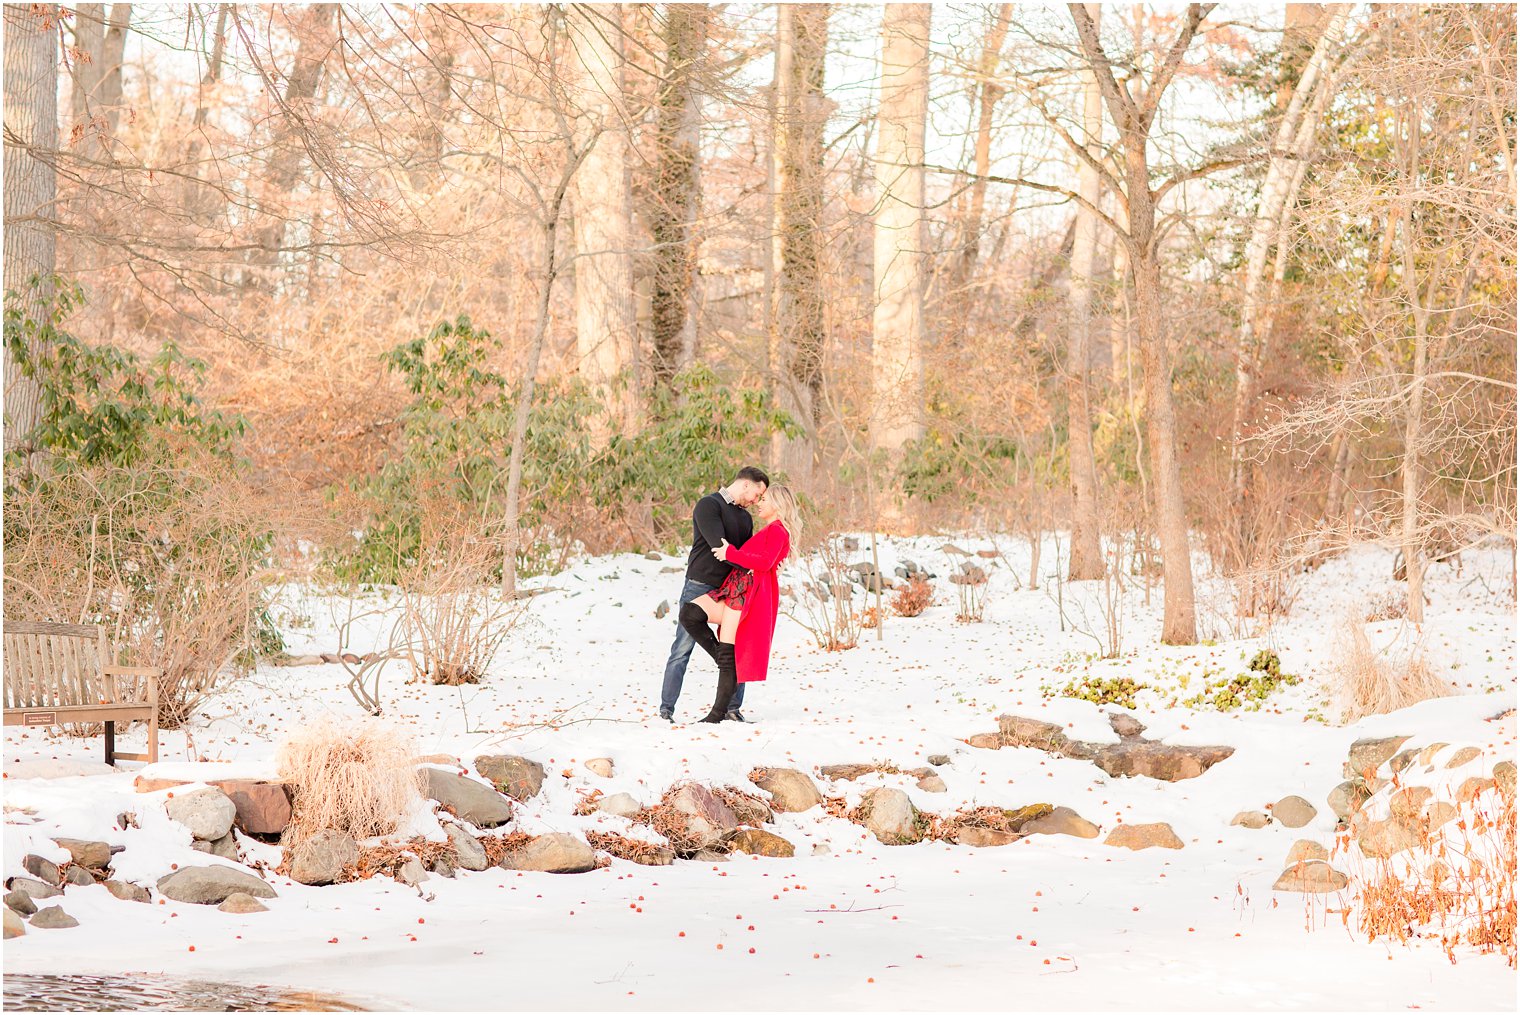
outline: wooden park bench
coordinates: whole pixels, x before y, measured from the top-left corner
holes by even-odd
[[[105,763],[113,766],[117,758],[156,763],[158,751],[158,681],[162,675],[161,668],[117,666],[103,627],[91,625],[4,620],[3,631],[3,725],[49,726],[75,722],[105,722]],[[146,720],[149,729],[147,754],[116,753],[115,747],[115,723],[133,720]],[[124,688],[120,678],[135,678]]]

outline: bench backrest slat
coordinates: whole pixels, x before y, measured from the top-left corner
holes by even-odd
[[[43,708],[118,702],[114,681],[103,677],[102,669],[110,660],[104,629],[93,625],[7,621],[3,630],[3,681],[5,708]]]

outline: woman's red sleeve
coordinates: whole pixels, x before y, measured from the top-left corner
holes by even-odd
[[[776,568],[789,549],[789,539],[781,523],[772,523],[740,547],[729,546],[726,558],[728,562],[756,571],[770,571]]]

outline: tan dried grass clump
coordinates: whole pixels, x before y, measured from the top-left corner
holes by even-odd
[[[588,831],[586,837],[589,844],[596,850],[607,853],[615,857],[646,865],[660,856],[664,847],[656,843],[634,839],[610,832]]]
[[[372,722],[341,724],[323,721],[298,729],[278,748],[277,761],[280,777],[294,790],[293,820],[284,834],[286,844],[303,840],[321,829],[334,829],[362,839],[396,832],[399,821],[419,795],[417,772],[412,760],[417,753],[413,740],[390,726]]]
[[[1418,646],[1396,653],[1381,653],[1374,650],[1359,619],[1349,617],[1345,625],[1347,639],[1341,646],[1334,676],[1344,722],[1353,722],[1369,715],[1389,713],[1431,698],[1446,696],[1451,693],[1450,685],[1435,675]]]

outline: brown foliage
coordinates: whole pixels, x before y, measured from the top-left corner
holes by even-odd
[[[905,586],[899,587],[891,601],[891,607],[899,617],[918,617],[933,601],[933,588],[927,580],[919,578],[911,578]]]

